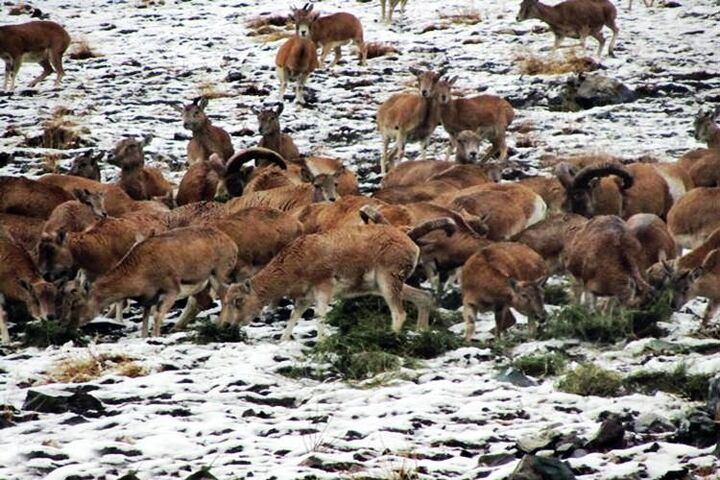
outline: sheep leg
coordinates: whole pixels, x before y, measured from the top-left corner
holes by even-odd
[[[384,21],[386,20],[386,0],[380,0],[381,4],[381,20]]]
[[[451,135],[450,134],[448,145],[446,152],[446,161],[449,161],[453,152],[457,147],[457,144],[455,136]]]
[[[401,296],[403,289],[403,285],[402,280],[394,276],[389,272],[384,272],[378,275],[378,285],[381,295],[386,302],[391,312],[392,320],[392,330],[396,333],[400,332],[406,319],[406,312],[402,303]]]
[[[496,307],[494,312],[495,314],[495,322],[496,324],[494,333],[497,338],[501,337],[503,332],[511,327],[516,324],[516,320],[514,316],[510,310],[506,305],[501,307]]]
[[[332,43],[326,43],[322,45],[322,47],[321,54],[319,60],[319,64],[321,68],[324,68],[327,55],[328,55],[332,47]]]
[[[387,173],[388,153],[389,149],[390,137],[383,134],[382,138],[383,148],[382,146],[381,165],[381,173],[383,176]]]
[[[597,40],[599,44],[597,54],[598,58],[602,58],[602,51],[605,44],[605,38],[603,34],[599,31],[596,32],[591,35]]]
[[[553,54],[557,49],[561,48],[561,44],[563,39],[565,37],[557,34],[555,34],[554,43],[552,50]]]
[[[434,261],[427,261],[422,264],[424,272],[428,280],[431,284],[435,293],[436,302],[441,299],[443,289],[441,280]]]
[[[338,45],[334,47],[334,58],[331,64],[331,68],[335,66],[340,61],[341,57],[341,47],[342,46]]]
[[[144,307],[143,312],[142,322],[141,329],[141,338],[147,338],[149,334],[149,318],[151,313],[152,307]]]
[[[720,302],[714,301],[715,300],[710,300],[707,306],[703,315],[701,326],[703,328],[707,327],[710,322],[714,317],[720,307]]]
[[[29,87],[32,88],[36,86],[40,82],[50,75],[53,71],[50,61],[46,58],[41,61],[40,64],[43,68],[43,72],[30,82]]]
[[[496,145],[492,144],[485,153],[479,163],[483,163],[489,160],[494,156],[497,151]]]
[[[188,323],[189,323],[195,319],[199,310],[197,299],[196,299],[194,295],[189,297],[186,305],[181,314],[179,319],[171,331],[174,332],[182,330],[186,327]]]
[[[5,62],[5,73],[4,78],[3,89],[4,91],[8,91],[8,87],[11,76],[12,69],[11,62],[7,60]]]
[[[49,60],[56,73],[55,87],[59,86],[64,76],[64,70],[62,60],[62,51],[52,50],[49,56]]]
[[[295,103],[298,105],[302,105],[304,102],[304,95],[303,97],[304,89],[304,84],[306,80],[307,76],[306,74],[299,74],[297,78],[296,85],[296,94]]]
[[[433,298],[429,293],[420,289],[404,284],[403,283],[401,294],[401,299],[412,303],[416,306],[418,313],[416,328],[419,330],[427,330],[429,326],[430,311],[434,306]]]
[[[470,343],[474,335],[476,327],[475,325],[477,313],[476,307],[467,302],[463,302],[463,317],[465,324],[465,342]]]
[[[326,337],[326,317],[332,296],[332,287],[331,285],[324,288],[321,288],[316,291],[315,300],[317,321],[317,337],[319,341]]]
[[[276,75],[280,83],[279,97],[281,101],[283,100],[287,86],[288,77],[286,70],[282,67],[276,67]]]
[[[395,154],[391,156],[390,161],[389,170],[395,165],[396,161],[401,161],[405,157],[405,153],[406,135],[400,130],[398,130],[396,136]]]
[[[420,158],[424,161],[427,157],[427,148],[430,141],[430,137],[420,141],[421,147],[421,151]],[[403,152],[404,154],[404,150],[403,148]]]
[[[15,87],[16,78],[18,74],[21,64],[21,59],[16,59],[18,60],[13,60],[11,63],[11,69],[10,86],[9,91],[13,91]]]
[[[280,341],[283,342],[290,340],[292,336],[292,333],[298,321],[309,306],[309,305],[305,299],[300,300],[296,300],[295,303],[294,309],[288,321],[288,323],[281,337]]]
[[[614,50],[619,30],[617,26],[614,21],[609,25],[609,27],[613,32],[612,34],[608,50],[608,55],[613,58],[615,57]],[[652,6],[652,1],[651,4]]]
[[[365,44],[362,39],[361,39],[354,41],[356,47],[357,47],[360,60],[360,65],[363,66],[367,65],[367,48]]]
[[[10,339],[9,332],[6,321],[6,313],[4,307],[4,296],[0,293],[0,344],[6,345],[10,343]]]
[[[161,327],[165,317],[170,310],[177,299],[179,293],[175,292],[168,292],[163,299],[157,309],[155,316],[153,328],[153,336],[160,336],[161,332]]]

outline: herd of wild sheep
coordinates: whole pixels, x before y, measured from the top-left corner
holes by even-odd
[[[206,98],[175,106],[192,137],[187,146],[188,169],[176,189],[159,169],[145,166],[143,148],[149,139],[125,138],[117,143],[107,161],[121,170],[118,183],[102,183],[97,158],[90,154],[79,156],[67,174],[48,174],[36,179],[10,176],[0,177],[0,298],[25,303],[31,316],[80,326],[108,309],[121,321],[128,299],[143,307],[142,335],[147,336],[152,315],[154,336],[160,334],[163,320],[178,299],[189,298],[174,329],[182,329],[216,298],[221,302],[220,322],[244,325],[285,297],[293,300],[294,310],[282,338],[287,341],[303,311],[314,306],[319,336],[324,335],[323,320],[334,298],[371,294],[382,296],[391,310],[393,331],[400,331],[406,318],[403,301],[417,306],[417,328],[426,329],[438,296],[450,280],[461,283],[466,341],[473,338],[477,313],[494,311],[496,335],[515,324],[512,308],[528,316],[532,327],[545,319],[543,292],[548,275],[571,274],[576,301],[604,308],[641,305],[652,300],[660,289],[672,289],[675,308],[697,295],[710,299],[702,324],[708,323],[720,305],[720,128],[714,121],[720,110],[699,113],[694,124],[695,137],[709,147],[688,152],[675,163],[644,162],[625,164],[597,156],[582,156],[557,164],[553,175],[500,183],[500,173],[507,159],[506,133],[515,113],[508,101],[490,94],[456,99],[451,92],[455,79],[442,70],[410,68],[418,83],[414,91],[393,95],[378,108],[376,121],[383,145],[379,168],[383,176],[380,189],[370,196],[360,195],[355,174],[338,159],[303,155],[279,124],[284,104],[255,110],[262,139],[257,147],[235,152],[228,132],[208,120]],[[296,82],[295,102],[303,103],[303,85],[333,49],[337,64],[342,44],[355,43],[362,66],[367,62],[362,25],[357,17],[345,12],[322,16],[310,4],[292,10],[297,32],[278,49],[276,63],[281,99],[289,79]],[[61,26],[48,20],[0,27],[0,54],[6,61],[5,89],[12,89],[22,60],[38,61],[44,70],[31,87],[56,71],[58,84],[63,77],[62,58],[71,38]],[[603,51],[603,26],[611,28],[610,55],[618,32],[615,6],[608,0],[567,0],[555,6],[522,0],[517,20],[539,19],[550,25],[557,49],[564,38],[596,38]],[[441,124],[450,136],[446,159],[404,161],[406,142],[421,142],[422,156],[436,127]],[[390,22],[395,7],[404,8],[404,0],[382,0],[383,18]],[[0,331],[4,344],[10,341],[4,311],[0,307]],[[424,278],[433,291],[417,287]],[[214,200],[218,195],[230,198],[225,204]]]

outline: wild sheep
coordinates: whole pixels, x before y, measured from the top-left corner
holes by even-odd
[[[238,197],[242,195],[250,183],[256,177],[261,175],[265,172],[272,171],[275,173],[279,170],[287,170],[288,166],[284,158],[273,150],[259,147],[255,147],[235,153],[226,163],[224,179],[225,187],[228,193],[232,197]],[[270,178],[271,188],[293,184],[287,176],[281,173],[279,177]],[[246,164],[254,160],[257,166],[253,167]]]
[[[461,190],[435,199],[434,203],[438,204],[459,212],[465,211],[471,214],[485,219],[488,229],[487,237],[492,240],[506,240],[511,238],[527,228],[545,219],[547,209],[546,204],[540,196],[531,190],[518,184],[509,184],[488,184]]]
[[[146,336],[151,307],[157,306],[154,318],[153,336],[158,336],[165,317],[177,299],[197,295],[209,283],[218,296],[222,298],[237,260],[237,246],[225,233],[208,226],[182,228],[160,234],[138,243],[114,268],[91,283],[81,317],[86,321],[95,317],[108,305],[127,299],[135,299],[144,307],[142,335]],[[178,323],[187,322],[183,317]]]
[[[336,188],[338,196],[353,195],[359,195],[359,190],[358,179],[354,172],[349,168],[340,160],[335,158],[312,155],[304,158],[300,163],[288,163],[288,175],[292,178],[297,178],[302,181],[321,174],[338,175]],[[308,171],[303,173],[304,169]]]
[[[381,189],[397,186],[407,186],[419,184],[426,182],[432,177],[446,171],[457,164],[463,165],[468,164],[477,164],[482,138],[474,132],[467,130],[458,135],[456,141],[457,146],[456,150],[455,162],[445,162],[433,160],[419,160],[411,162],[404,162],[398,165],[384,176],[381,183]],[[493,179],[499,179],[499,173],[488,167],[484,167]]]
[[[41,218],[47,219],[58,205],[75,198],[72,193],[54,185],[50,185],[23,177],[0,176],[0,212]]]
[[[406,143],[419,141],[421,145],[421,159],[425,159],[427,146],[431,136],[440,121],[439,105],[436,86],[444,70],[437,73],[429,70],[423,71],[411,66],[410,71],[417,78],[419,93],[401,93],[393,95],[379,107],[376,117],[377,125],[381,135],[383,143],[381,162],[381,175],[386,174],[394,165],[395,161],[404,158]],[[396,143],[391,153],[389,150],[389,143],[393,137]]]
[[[459,77],[454,77],[447,80],[442,79],[438,82],[437,87],[441,123],[450,137],[450,142],[447,153],[449,157],[460,133],[466,130],[475,132],[491,142],[492,146],[479,161],[484,162],[497,153],[501,162],[505,161],[507,157],[506,132],[514,117],[514,109],[505,99],[492,95],[481,95],[468,98],[452,98],[451,89]]]
[[[309,39],[322,48],[319,65],[324,67],[326,58],[330,51],[334,49],[335,55],[331,68],[338,63],[341,57],[341,46],[352,41],[357,48],[361,66],[366,64],[367,51],[363,39],[363,29],[360,20],[350,13],[342,12],[326,15],[321,17],[319,13],[313,11],[314,5],[307,3],[302,9],[292,8],[292,16],[295,22],[296,30],[296,35]]]
[[[694,121],[694,136],[698,141],[705,142],[709,148],[694,149],[684,154],[676,163],[689,174],[695,186],[702,187],[713,187],[720,186],[720,127],[715,123],[715,119],[720,112],[720,106],[711,112],[699,112]]]
[[[33,21],[22,24],[0,26],[0,55],[5,63],[4,89],[11,92],[15,86],[15,81],[21,65],[25,61],[39,62],[44,71],[28,85],[31,89],[55,71],[57,75],[55,85],[59,86],[64,74],[62,58],[70,43],[70,36],[64,28],[55,22],[47,21]]]
[[[25,303],[30,314],[35,318],[46,320],[54,319],[55,313],[56,288],[43,279],[28,251],[0,228],[0,281],[0,340],[4,345],[10,342],[9,332],[6,323],[4,305],[5,299],[17,300]]]
[[[45,223],[43,227],[43,233],[50,233],[62,230],[66,232],[75,232],[82,231],[94,224],[101,219],[107,217],[107,213],[104,204],[104,194],[101,192],[91,192],[87,190],[77,190],[75,193],[76,200],[65,202],[57,206]]]
[[[380,0],[381,4],[381,20],[389,24],[392,20],[393,13],[397,5],[400,5],[402,14],[404,13],[406,4],[408,0]],[[387,5],[387,13],[386,10],[386,5],[389,1],[389,5]]]
[[[247,282],[232,285],[228,290],[221,314],[221,322],[248,324],[264,307],[284,297],[292,298],[295,307],[281,340],[289,340],[295,325],[305,310],[314,304],[318,322],[318,337],[324,337],[324,320],[332,298],[345,296],[378,295],[383,296],[391,311],[393,332],[400,332],[406,316],[402,301],[410,301],[418,307],[418,328],[426,328],[429,320],[429,311],[433,304],[431,295],[403,283],[414,270],[419,257],[419,247],[413,242],[417,234],[426,234],[430,229],[447,227],[447,222],[433,222],[419,227],[406,234],[394,227],[386,225],[369,225],[336,229],[320,234],[304,235],[289,244],[267,265]]]
[[[350,195],[346,196],[342,196],[334,202],[319,202],[308,205],[300,209],[296,209],[291,215],[302,223],[304,234],[322,233],[335,228],[339,228],[364,224],[360,216],[359,211],[363,206],[367,205],[380,206],[386,203],[369,197],[357,195]]]
[[[79,189],[83,189],[92,192],[100,192],[104,193],[105,207],[108,215],[113,216],[118,216],[136,209],[143,208],[145,204],[135,201],[121,188],[118,185],[101,183],[96,181],[81,177],[57,174],[48,174],[39,178],[37,182],[47,185],[59,187],[69,194]]]
[[[716,228],[720,227],[720,211],[717,207],[720,203],[720,187],[700,187],[691,190],[674,205],[667,214],[667,223],[670,231],[678,244],[685,248],[693,249],[702,244],[705,240]]]
[[[103,154],[101,153],[96,155],[92,151],[88,151],[75,158],[68,172],[69,175],[82,177],[97,181],[101,181],[101,174],[98,162],[102,158]]]
[[[149,137],[142,140],[132,138],[126,138],[117,142],[107,162],[121,168],[121,176],[118,184],[133,200],[149,200],[158,197],[162,198],[172,194],[172,187],[159,169],[145,166],[143,147],[149,142]]]
[[[576,232],[565,251],[565,265],[568,272],[572,274],[577,283],[575,288],[576,300],[580,299],[582,293],[590,294],[589,303],[593,303],[596,297],[609,297],[617,299],[622,305],[637,306],[651,290],[642,268],[642,245],[620,217],[609,215],[593,217]]]
[[[5,229],[6,233],[12,237],[29,252],[34,252],[41,235],[45,220],[41,218],[10,214],[0,213],[0,230]]]
[[[343,172],[339,170],[334,174],[320,174],[311,178],[309,183],[280,187],[269,190],[257,191],[232,199],[227,205],[228,212],[235,212],[243,208],[258,207],[274,208],[283,211],[291,211],[316,202],[329,201],[335,201],[337,194],[337,185]]]
[[[274,108],[259,108],[253,107],[252,110],[255,114],[257,118],[259,132],[262,136],[258,146],[262,148],[266,148],[277,152],[281,157],[287,161],[293,161],[300,158],[300,154],[290,134],[282,133],[279,118],[284,109],[284,104],[280,103]]]
[[[189,104],[183,106],[173,105],[172,107],[182,115],[183,126],[192,132],[192,137],[187,146],[187,158],[190,165],[200,161],[208,160],[213,153],[217,154],[224,163],[233,155],[234,151],[231,137],[223,128],[213,125],[205,111],[208,104],[208,99],[204,97],[197,97]]]
[[[284,96],[288,81],[295,80],[296,84],[296,91],[295,102],[298,106],[304,103],[304,86],[307,79],[312,72],[317,69],[319,65],[317,57],[316,46],[311,40],[295,35],[286,41],[278,50],[275,61],[277,77],[280,83],[279,97],[282,102]]]
[[[219,155],[214,153],[206,160],[201,160],[190,165],[188,168],[181,181],[176,196],[175,203],[178,207],[190,203],[202,201],[210,201],[214,199],[220,187],[224,184],[225,170],[225,166]]]
[[[564,272],[564,268],[562,256],[565,248],[579,228],[588,221],[585,217],[572,213],[555,213],[524,230],[512,238],[514,241],[526,245],[542,256],[545,261],[550,274],[559,274]]]
[[[680,252],[677,244],[673,238],[665,222],[656,215],[643,213],[633,215],[626,221],[626,225],[629,230],[638,240],[642,246],[642,250],[639,263],[640,267],[643,271],[647,271],[655,263],[676,258]]]
[[[478,313],[493,310],[495,317],[495,335],[500,336],[503,331],[515,324],[516,320],[510,309],[511,307],[528,316],[532,326],[537,318],[541,322],[545,320],[543,288],[548,275],[544,261],[540,255],[528,247],[517,243],[506,242],[489,245],[474,254],[463,267],[461,277],[463,304],[463,317],[465,321],[465,341],[470,342],[475,332],[475,321]]]
[[[605,44],[605,38],[601,30],[605,26],[611,29],[613,33],[610,41],[608,53],[610,57],[614,57],[614,48],[619,30],[615,22],[617,14],[615,6],[608,0],[566,0],[554,6],[546,5],[537,0],[522,0],[517,17],[518,22],[530,19],[538,19],[546,23],[555,36],[553,51],[561,47],[562,40],[567,37],[580,39],[580,46],[585,47],[587,36],[591,36],[599,42],[597,56],[601,57],[603,48]]]

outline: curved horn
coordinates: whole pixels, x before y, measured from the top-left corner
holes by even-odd
[[[600,164],[587,166],[575,175],[572,185],[574,189],[583,189],[587,188],[589,182],[594,178],[615,175],[622,179],[622,184],[621,188],[624,190],[631,188],[634,182],[634,176],[628,169],[616,163],[602,163]]]
[[[238,172],[242,167],[246,163],[253,160],[266,160],[278,166],[283,170],[287,170],[287,163],[284,158],[274,151],[270,149],[259,147],[253,147],[234,154],[226,163],[226,171],[228,175],[231,175]]]
[[[572,186],[576,172],[574,167],[570,163],[566,162],[561,162],[556,165],[555,170],[555,174],[558,179],[565,189],[569,189]]]
[[[361,218],[365,224],[373,223],[378,224],[390,224],[390,223],[381,212],[371,205],[363,205],[359,210],[359,214]]]
[[[438,218],[440,219],[429,220],[418,225],[406,233],[412,240],[416,242],[421,238],[431,232],[440,229],[444,230],[447,236],[452,236],[457,230],[457,225],[453,219],[449,217]]]

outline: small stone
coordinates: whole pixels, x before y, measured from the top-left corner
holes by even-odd
[[[575,480],[576,478],[569,466],[565,463],[553,457],[543,457],[532,455],[525,455],[521,461],[513,472],[508,478],[508,480]]]
[[[593,451],[601,451],[610,450],[624,447],[624,441],[625,429],[619,418],[615,415],[609,415],[602,423],[598,432],[594,438],[587,443],[586,447]]]

